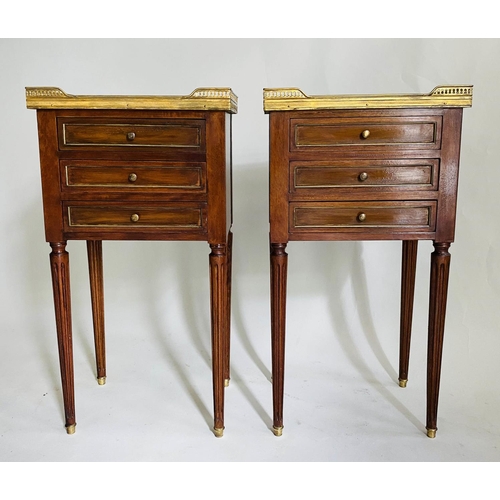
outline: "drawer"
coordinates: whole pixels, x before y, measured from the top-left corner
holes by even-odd
[[[340,230],[357,231],[363,231],[368,228],[381,230],[388,229],[392,231],[396,228],[397,232],[434,231],[436,216],[436,201],[392,202],[318,202],[290,203],[289,218],[289,224],[290,232],[311,231],[336,231]]]
[[[297,161],[290,162],[290,192],[298,194],[324,195],[339,188],[353,188],[363,190],[437,190],[439,174],[439,159],[417,159],[415,160],[351,160],[309,161],[305,162]]]
[[[120,119],[92,118],[76,118],[64,117],[58,119],[58,134],[59,146],[60,150],[109,147],[130,148],[168,148],[193,150],[198,152],[205,150],[205,121],[192,119],[140,119],[128,121]]]
[[[110,189],[115,190],[142,191],[150,189],[177,192],[206,192],[206,164],[201,162],[179,162],[129,161],[125,162],[113,161],[79,160],[66,160],[60,162],[61,168],[61,183],[63,191],[88,190],[95,192]]]
[[[441,140],[441,116],[416,117],[410,116],[398,117],[336,118],[290,119],[290,151],[309,150],[324,150],[330,148],[346,147],[375,148],[379,147],[422,149],[439,149]]]
[[[107,228],[114,230],[121,228],[126,228],[134,230],[143,230],[147,228],[181,231],[197,231],[204,230],[206,226],[206,203],[176,203],[169,206],[153,206],[146,204],[115,205],[109,204],[82,204],[69,202],[64,204],[65,208],[65,230],[70,231],[79,228],[95,228],[102,229]]]

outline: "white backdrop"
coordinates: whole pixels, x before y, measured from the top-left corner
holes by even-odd
[[[40,460],[497,460],[500,441],[499,357],[500,353],[500,220],[498,212],[500,142],[498,136],[500,60],[500,40],[489,39],[1,39],[0,44],[0,204],[1,208],[0,353],[0,433],[6,446],[0,447],[0,459]],[[63,430],[47,244],[44,239],[35,112],[25,108],[24,86],[56,86],[71,94],[187,94],[199,86],[230,86],[239,97],[239,113],[233,117],[234,204],[233,319],[233,392],[227,392],[225,440],[239,445],[225,450],[207,436],[206,453],[181,446],[168,453],[137,439],[126,454],[118,445],[116,456],[107,449],[90,457],[80,445],[70,451]],[[321,426],[322,438],[310,443],[296,441],[286,454],[268,430],[271,424],[268,229],[268,118],[261,109],[263,87],[298,87],[308,94],[379,93],[427,93],[439,84],[474,84],[473,108],[464,110],[463,134],[456,241],[451,247],[452,260],[445,339],[438,439],[447,446],[404,453],[401,439],[409,430],[424,447],[433,441],[424,440],[426,332],[430,242],[419,245],[413,343],[408,392],[396,391],[399,313],[400,242],[290,243],[285,434],[299,436],[302,430]],[[149,407],[151,424],[166,419],[167,428],[190,436],[197,427],[204,436],[209,434],[211,391],[208,292],[208,245],[203,243],[157,242],[104,242],[106,317],[108,341],[108,385],[119,386],[118,394],[138,393],[126,403],[135,408]],[[71,241],[68,246],[71,264],[78,425],[77,433],[113,426],[122,418],[132,436],[138,424],[124,412],[113,414],[113,395],[105,396],[90,416],[88,406],[100,389],[94,381],[90,307],[85,244]],[[50,429],[62,442],[53,454],[47,453],[42,436]],[[476,435],[475,445],[458,451],[456,436]],[[158,380],[165,376],[164,364],[173,368],[173,378],[164,388]],[[30,447],[20,443],[28,428],[33,435]],[[382,423],[391,411],[399,420]],[[389,408],[384,414],[374,401]],[[258,444],[258,435],[271,444]],[[399,444],[388,437],[399,435]]]

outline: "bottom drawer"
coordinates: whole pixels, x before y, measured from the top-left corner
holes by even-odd
[[[202,203],[179,203],[169,206],[152,206],[148,204],[113,205],[100,203],[89,205],[68,202],[65,206],[65,231],[71,231],[90,228],[116,230],[122,228],[133,230],[155,229],[179,231],[205,231],[206,223],[206,205]]]
[[[290,203],[289,218],[289,232],[319,232],[336,231],[361,232],[369,229],[379,231],[394,229],[398,232],[434,231],[436,218],[436,201],[409,201],[407,202],[314,202]]]

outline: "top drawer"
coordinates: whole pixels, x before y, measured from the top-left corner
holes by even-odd
[[[441,142],[441,116],[399,116],[401,117],[330,118],[290,119],[290,151],[303,151],[322,150],[341,147],[380,148],[439,149]]]
[[[58,118],[58,137],[60,150],[110,147],[127,148],[167,148],[177,150],[185,150],[199,152],[205,152],[205,121],[192,119],[144,119],[130,120],[98,118],[64,118]]]

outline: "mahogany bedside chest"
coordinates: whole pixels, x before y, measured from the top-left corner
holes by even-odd
[[[106,380],[102,254],[102,240],[207,240],[211,250],[209,258],[214,415],[214,434],[222,437],[224,426],[224,387],[229,383],[229,348],[232,226],[231,171],[232,167],[231,136],[232,114],[237,113],[237,98],[230,88],[200,88],[186,96],[72,96],[57,88],[26,88],[27,107],[37,111],[44,216],[46,240],[52,248],[50,255],[66,428],[70,434],[76,430],[69,269],[69,258],[66,248],[67,240],[87,240],[98,383],[102,385]]]
[[[428,335],[427,404],[426,430],[429,437],[435,437],[450,258],[449,248],[454,239],[462,116],[463,108],[472,106],[472,86],[439,86],[426,95],[307,96],[298,88],[264,89],[264,110],[269,116],[270,138],[270,226],[273,417],[273,432],[279,436],[283,432],[284,357],[286,306],[287,260],[286,248],[288,241],[335,240],[402,240],[402,265],[399,385],[405,388],[407,380],[418,240],[433,240],[434,250],[431,255],[430,300]]]

